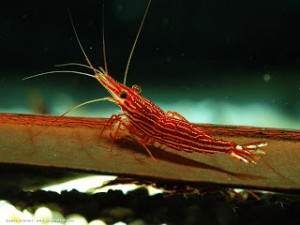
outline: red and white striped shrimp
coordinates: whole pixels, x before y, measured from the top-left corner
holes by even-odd
[[[104,61],[105,69],[98,70],[92,65],[85,52],[80,42],[72,21],[72,25],[80,47],[89,66],[88,67],[94,71],[94,75],[73,71],[52,71],[32,76],[25,79],[51,73],[64,72],[81,74],[92,77],[97,79],[100,83],[111,95],[111,97],[96,99],[79,105],[73,108],[73,109],[91,102],[107,100],[113,102],[119,106],[123,112],[122,114],[113,114],[106,125],[114,129],[113,142],[120,132],[121,128],[127,130],[132,137],[146,150],[153,159],[155,159],[147,146],[152,146],[160,148],[164,148],[191,153],[226,153],[231,157],[242,161],[246,163],[254,163],[266,152],[260,149],[268,144],[264,142],[259,142],[240,145],[231,141],[215,138],[204,133],[205,132],[189,122],[183,116],[176,112],[169,111],[165,112],[158,106],[154,103],[140,95],[141,89],[135,85],[131,88],[126,86],[126,77],[131,57],[142,27],[151,2],[150,0],[148,4],[137,35],[128,60],[123,84],[115,80],[108,74],[105,51],[104,34],[103,37],[103,43]],[[101,136],[106,126],[101,130]]]
[[[125,128],[138,142],[142,146],[146,149],[150,156],[154,158],[147,146],[164,147],[180,151],[191,153],[215,153],[220,152],[225,153],[232,157],[243,161],[246,163],[254,163],[262,155],[266,153],[260,149],[268,144],[263,142],[240,145],[227,140],[217,139],[208,135],[197,127],[189,122],[182,116],[178,113],[169,111],[165,112],[155,104],[139,94],[139,89],[134,86],[130,88],[116,81],[107,74],[100,72],[94,76],[112,95],[108,100],[117,104],[122,110],[124,114],[114,114],[109,121],[109,126],[115,126],[116,122],[118,124],[117,129],[115,134],[117,135],[121,126]]]

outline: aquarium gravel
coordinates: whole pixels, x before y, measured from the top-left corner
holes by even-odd
[[[145,188],[139,188],[126,194],[121,191],[117,190],[93,194],[82,193],[75,190],[65,191],[59,193],[48,191],[25,192],[20,190],[2,190],[1,197],[6,200],[0,202],[0,212],[1,224],[13,224],[18,221],[22,224],[30,224],[23,221],[41,222],[33,224],[78,224],[82,225],[123,224],[139,225],[150,224],[183,224],[187,225],[198,224],[222,225],[231,224],[299,224],[300,222],[299,214],[300,206],[299,196],[282,194],[262,194],[260,200],[256,200],[249,195],[246,199],[241,199],[234,196],[227,200],[218,192],[208,195],[194,194],[190,195],[176,194],[171,195],[157,194],[150,196]]]

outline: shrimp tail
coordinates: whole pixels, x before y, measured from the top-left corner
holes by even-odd
[[[260,149],[262,148],[268,145],[267,144],[266,142],[253,142],[247,144],[241,145],[234,144],[233,149],[228,152],[228,153],[231,157],[242,161],[246,163],[251,163],[256,164],[256,162],[261,156],[266,154],[266,150]]]

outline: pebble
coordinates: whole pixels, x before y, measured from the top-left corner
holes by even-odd
[[[49,208],[45,207],[39,207],[35,212],[33,217],[36,222],[43,224],[51,224],[52,222],[52,212]]]
[[[65,225],[88,225],[88,222],[87,221],[82,215],[78,214],[71,214],[67,216],[65,220]]]
[[[100,220],[94,220],[88,223],[90,224],[87,225],[107,225],[104,221]]]

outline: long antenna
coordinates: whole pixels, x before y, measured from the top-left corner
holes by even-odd
[[[124,75],[123,84],[126,85],[127,77],[128,72],[131,61],[136,44],[140,35],[141,31],[143,27],[144,22],[146,18],[146,16],[148,12],[151,2],[151,0],[149,0],[144,14],[140,25],[138,31],[138,32],[134,41],[134,43],[130,52],[127,62]]]
[[[96,76],[97,72],[90,61],[81,43],[76,30],[75,27],[72,17],[70,10],[68,10],[69,15],[72,27],[75,34],[76,39],[83,54],[86,60],[86,61],[92,70],[94,71],[94,72]]]
[[[105,40],[104,25],[105,24],[104,21],[104,10],[105,12],[104,7],[104,0],[103,0],[102,11],[102,45],[103,53],[104,61],[104,65],[105,73],[108,74],[108,69],[106,55]]]

